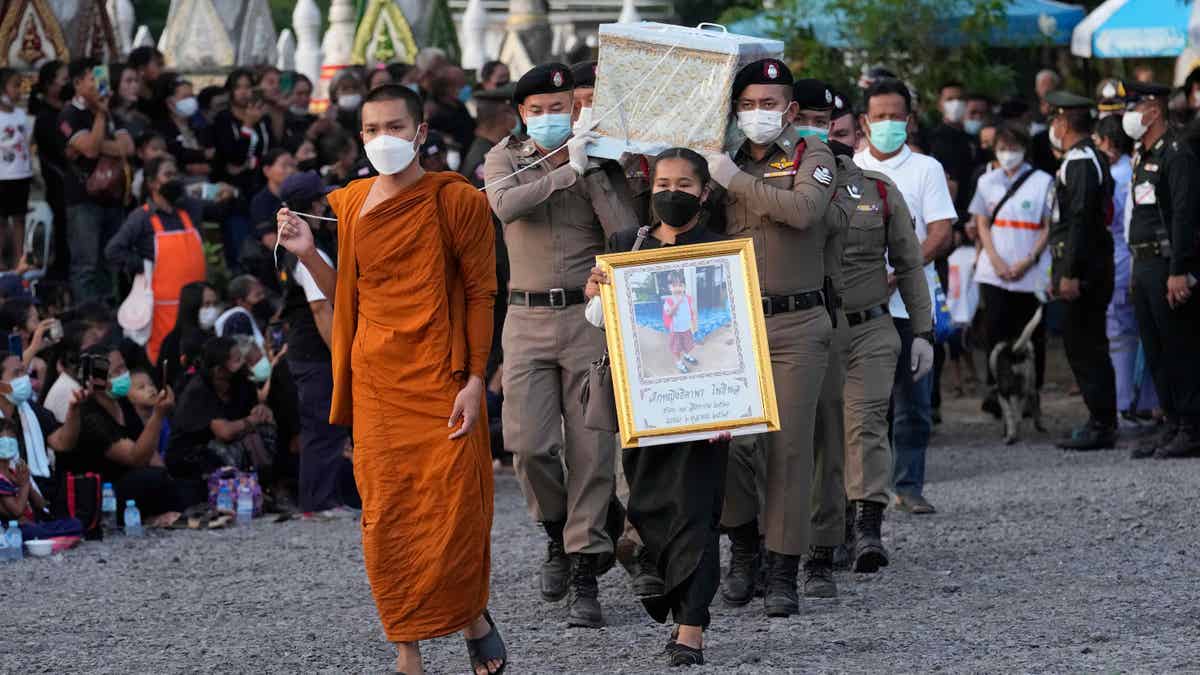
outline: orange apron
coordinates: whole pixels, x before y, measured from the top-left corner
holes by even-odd
[[[181,291],[186,284],[206,280],[206,264],[200,235],[194,227],[186,210],[176,207],[183,226],[182,230],[166,231],[160,218],[155,212],[150,215],[150,221],[155,233],[155,262],[151,283],[154,300],[151,335],[146,346],[147,353],[152,362],[156,362],[163,338],[175,327]],[[144,209],[149,213],[149,206],[144,204]]]

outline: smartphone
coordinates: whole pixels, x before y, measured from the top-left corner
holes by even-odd
[[[63,328],[60,320],[55,319],[48,329],[48,336],[51,341],[56,343],[62,340],[63,336]]]
[[[268,327],[269,336],[271,341],[272,348],[277,351],[286,343],[286,334],[284,326],[281,322],[272,322]]]
[[[86,387],[90,385],[93,379],[98,379],[107,380],[108,376],[109,364],[108,360],[106,356],[92,355],[85,355],[82,357],[81,372],[81,384]]]
[[[92,72],[94,78],[96,82],[97,92],[101,98],[106,98],[110,97],[112,93],[109,69],[107,65],[98,65],[93,67]]]
[[[8,351],[10,355],[14,355],[20,357],[23,353],[23,345],[21,337],[18,333],[10,333],[8,337]]]

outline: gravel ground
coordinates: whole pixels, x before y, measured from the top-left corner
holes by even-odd
[[[1200,541],[1195,505],[1200,494],[1200,460],[1130,462],[1126,450],[1071,455],[1052,449],[1049,436],[1026,431],[1027,444],[999,445],[1000,426],[979,415],[977,400],[962,398],[945,403],[946,424],[938,428],[929,459],[927,495],[941,512],[920,517],[889,513],[884,528],[893,563],[879,575],[839,574],[840,599],[803,602],[801,616],[768,621],[757,602],[738,610],[716,605],[702,672],[767,673],[806,672],[1200,672],[1200,593],[1190,549]],[[394,655],[383,639],[363,572],[356,523],[257,521],[252,527],[212,533],[154,533],[145,540],[110,539],[53,557],[5,567],[4,605],[14,626],[0,652],[0,672],[68,673],[285,672],[387,673]],[[492,609],[507,639],[515,673],[665,672],[661,650],[669,629],[650,622],[630,594],[619,568],[601,581],[607,630],[565,629],[565,603],[545,604],[536,593],[535,574],[544,552],[543,536],[526,515],[516,481],[508,473],[497,480]],[[429,673],[467,672],[462,640],[453,636],[425,643],[425,659]],[[1077,398],[1048,394],[1047,419],[1057,434],[1082,407]]]

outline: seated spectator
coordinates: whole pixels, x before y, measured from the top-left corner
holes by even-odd
[[[198,356],[203,346],[213,335],[213,329],[220,314],[220,298],[216,290],[206,282],[194,282],[183,287],[180,293],[179,309],[173,329],[163,340],[155,367],[155,373],[164,373],[164,386],[169,385],[180,391],[184,389],[185,379],[195,365],[193,356]]]
[[[143,424],[148,424],[155,413],[160,394],[160,390],[156,383],[151,369],[144,367],[130,367],[131,384],[128,399]],[[164,458],[168,443],[170,427],[170,417],[164,417],[161,421],[161,429],[158,440],[157,451],[160,458]]]
[[[204,219],[221,221],[233,206],[233,190],[227,185],[220,186],[216,202],[206,202],[187,196],[173,157],[161,157],[147,164],[149,198],[141,207],[131,212],[123,225],[106,247],[105,255],[114,271],[124,271],[132,276],[142,272],[147,261],[153,265],[151,283],[155,303],[150,338],[145,347],[151,359],[156,361],[161,343],[174,324],[181,290],[186,284],[205,279],[207,270],[199,226]]]
[[[133,382],[120,350],[96,347],[82,354],[83,372],[89,375],[86,384],[91,394],[81,407],[82,426],[77,447],[70,459],[73,471],[99,473],[104,481],[113,483],[119,504],[134,499],[149,526],[169,525],[188,507],[203,500],[205,492],[202,486],[177,484],[168,473],[158,451],[161,428],[176,402],[169,386],[157,394],[149,420],[143,421],[128,398]]]
[[[327,185],[341,187],[356,179],[369,176],[371,172],[369,164],[364,166],[360,159],[359,146],[351,136],[339,130],[336,130],[320,137],[317,145],[322,177]]]
[[[50,413],[33,400],[33,388],[28,372],[17,354],[4,354],[0,366],[0,417],[16,424],[18,431],[17,436],[21,460],[28,465],[34,480],[43,495],[54,495],[54,482],[51,470],[51,451],[61,454],[69,454],[76,446],[80,430],[80,405],[87,396],[87,392],[82,390],[75,393],[70,401],[64,423],[59,424]]]
[[[177,74],[168,72],[161,76],[156,84],[156,99],[161,110],[155,130],[165,139],[167,149],[176,159],[184,174],[188,176],[207,177],[211,170],[211,162],[216,153],[210,130],[196,126],[199,104],[193,93],[193,85]]]
[[[274,441],[274,416],[267,406],[259,402],[258,391],[246,373],[245,355],[232,338],[217,337],[209,340],[204,347],[202,363],[196,376],[189,381],[183,392],[173,421],[166,462],[171,474],[179,478],[199,479],[223,466],[269,469]]]
[[[228,298],[231,306],[219,316],[214,327],[216,336],[250,335],[259,346],[265,345],[261,329],[269,323],[275,311],[266,294],[266,290],[262,283],[250,275],[241,275],[230,282],[228,289]]]
[[[19,429],[14,420],[4,419],[0,421],[0,518],[4,521],[16,520],[19,524],[25,541],[62,536],[81,536],[83,527],[80,522],[73,518],[51,521],[48,501],[32,478],[30,467],[19,458]]]
[[[22,362],[29,370],[33,381],[35,393],[42,394],[41,384],[45,382],[47,365],[41,353],[53,344],[48,333],[57,321],[53,319],[41,320],[37,308],[29,298],[13,298],[4,301],[0,306],[0,334],[19,336],[22,347]]]
[[[88,329],[88,324],[82,321],[74,321],[64,326],[64,337],[55,347],[55,358],[52,366],[48,366],[49,373],[47,381],[48,389],[42,399],[45,407],[60,424],[64,422],[75,393],[83,388],[76,378],[80,365],[81,344]]]
[[[316,143],[310,139],[304,138],[295,148],[293,153],[297,163],[297,170],[300,172],[315,171],[319,172],[321,167]]]

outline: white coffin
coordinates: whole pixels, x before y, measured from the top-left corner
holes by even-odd
[[[781,58],[784,46],[781,41],[733,34],[714,24],[702,24],[695,28],[648,22],[629,24],[604,24],[599,27],[599,54],[592,116],[601,139],[587,148],[590,155],[615,159],[625,152],[652,155],[671,147],[686,147],[702,152],[723,150],[730,116],[732,82],[742,66],[764,58]]]

